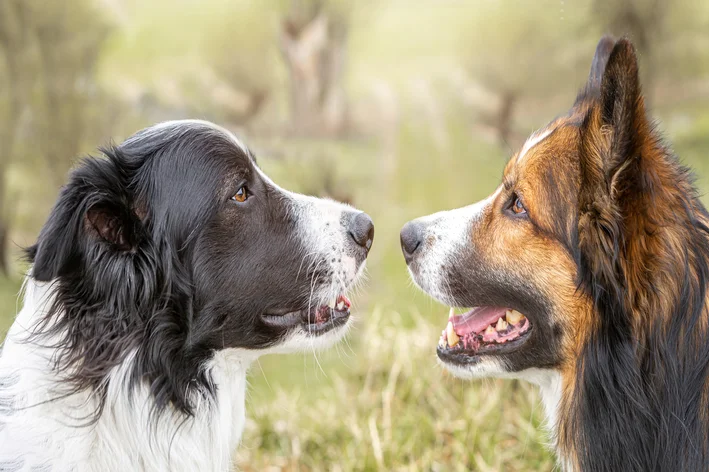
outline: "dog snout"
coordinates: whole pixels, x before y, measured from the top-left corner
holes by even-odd
[[[356,244],[369,251],[372,245],[374,236],[374,225],[372,219],[367,213],[359,212],[350,219],[348,231],[350,236]]]
[[[400,233],[400,240],[403,254],[407,264],[412,261],[416,252],[420,248],[423,237],[423,226],[420,222],[410,221],[404,225]]]

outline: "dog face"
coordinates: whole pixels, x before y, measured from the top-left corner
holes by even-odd
[[[459,316],[451,309],[448,324],[439,341],[438,356],[446,367],[463,377],[497,376],[520,377],[538,372],[530,369],[557,369],[571,374],[584,344],[599,324],[593,300],[604,281],[595,279],[599,270],[617,266],[617,251],[625,244],[618,239],[618,215],[631,198],[620,199],[627,186],[631,189],[638,185],[634,156],[641,152],[651,155],[659,154],[657,140],[651,139],[637,80],[637,63],[632,45],[626,41],[615,42],[607,38],[599,43],[588,82],[570,112],[533,134],[507,164],[500,186],[490,197],[469,207],[443,212],[408,222],[401,231],[402,248],[413,280],[427,293],[452,307],[474,307]]]
[[[199,377],[199,367],[218,349],[240,349],[251,353],[282,352],[328,345],[343,336],[350,316],[350,303],[345,294],[361,274],[373,237],[373,223],[366,214],[336,202],[295,194],[278,187],[257,166],[250,151],[227,131],[203,121],[167,122],[139,132],[117,147],[104,150],[107,159],[87,159],[74,171],[30,254],[33,263],[32,276],[39,281],[52,281],[56,286],[56,302],[46,324],[54,334],[61,336],[66,347],[65,365],[79,384],[94,384],[131,349],[136,350],[138,375],[161,376],[153,385],[180,383],[174,376]]]
[[[475,307],[461,315],[452,314],[439,342],[438,356],[448,368],[465,377],[505,375],[535,367],[554,367],[560,363],[569,320],[578,313],[580,300],[576,293],[576,268],[570,248],[572,233],[569,223],[575,215],[572,207],[563,203],[574,198],[574,171],[578,172],[578,134],[573,125],[558,122],[534,134],[520,152],[511,159],[505,169],[502,183],[493,194],[481,202],[459,209],[437,213],[408,223],[402,230],[402,245],[412,278],[425,291],[450,307]],[[559,173],[560,166],[568,171]]]

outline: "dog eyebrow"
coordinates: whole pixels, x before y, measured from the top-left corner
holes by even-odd
[[[512,189],[513,185],[513,180],[507,176],[506,175],[503,179],[503,185],[504,189],[508,191]]]
[[[251,149],[248,149],[248,153],[247,154],[250,158],[256,167],[260,169],[260,167],[258,163],[256,155],[255,155]]]

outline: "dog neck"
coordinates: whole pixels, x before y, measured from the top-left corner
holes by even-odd
[[[215,388],[211,394],[195,392],[195,412],[193,416],[186,416],[170,407],[158,414],[154,410],[155,403],[147,385],[139,383],[132,386],[129,380],[136,352],[129,353],[121,364],[114,369],[106,380],[105,403],[100,415],[92,422],[92,415],[96,410],[95,395],[88,391],[62,393],[62,382],[52,367],[57,351],[51,348],[52,340],[28,341],[28,336],[51,302],[51,289],[46,285],[27,280],[25,306],[8,334],[0,359],[0,421],[0,463],[16,463],[27,469],[44,466],[57,470],[232,470],[232,454],[239,442],[245,421],[245,395],[247,370],[255,357],[247,351],[231,349],[217,352],[204,367]]]
[[[545,425],[551,440],[551,444],[556,453],[563,470],[570,470],[566,465],[566,461],[558,447],[558,441],[559,421],[562,419],[560,413],[563,389],[561,372],[551,369],[540,369],[534,368],[523,371],[519,377],[520,378],[534,384],[539,388],[541,399],[545,414]]]

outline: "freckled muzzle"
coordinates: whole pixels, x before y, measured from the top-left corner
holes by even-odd
[[[288,249],[277,261],[288,267],[293,277],[285,283],[280,293],[288,292],[289,296],[281,296],[279,301],[270,303],[261,313],[260,318],[264,326],[283,336],[289,333],[299,332],[309,336],[318,336],[345,326],[350,318],[351,303],[346,294],[363,272],[364,263],[373,244],[374,226],[372,219],[368,214],[337,202],[284,192],[289,202],[289,219],[294,225],[294,236],[289,241]]]

